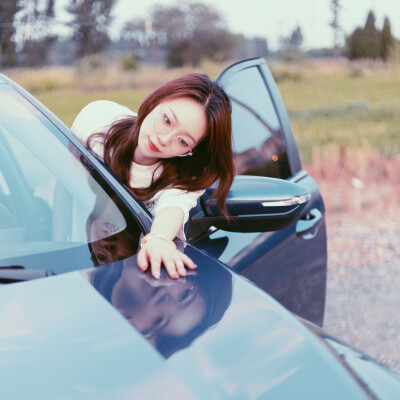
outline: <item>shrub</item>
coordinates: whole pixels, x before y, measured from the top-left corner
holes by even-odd
[[[128,55],[127,56],[120,59],[120,64],[124,71],[136,71],[139,67],[139,62],[132,53]]]

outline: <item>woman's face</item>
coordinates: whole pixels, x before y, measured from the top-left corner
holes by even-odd
[[[160,159],[172,158],[178,156],[182,156],[191,153],[206,134],[207,124],[206,116],[202,106],[193,99],[184,97],[168,100],[157,105],[144,119],[139,132],[138,145],[134,153],[134,161],[139,164],[146,165],[151,165],[155,163]]]

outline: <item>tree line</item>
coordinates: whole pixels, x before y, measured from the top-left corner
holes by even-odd
[[[55,6],[56,0],[1,0],[0,5],[0,66],[30,65],[32,66],[45,64],[48,53],[57,41],[66,39],[55,33],[56,28],[59,24],[56,19]],[[108,30],[112,20],[111,15],[117,0],[68,0],[65,9],[70,14],[70,21],[65,24],[70,30],[70,35],[68,39],[73,44],[74,50],[73,56],[78,58],[84,55],[103,50],[110,41]]]
[[[170,5],[157,4],[149,9],[147,17],[135,18],[125,24],[122,28],[118,39],[110,40],[110,29],[117,0],[66,0],[65,10],[69,16],[69,21],[63,24],[69,33],[61,35],[54,28],[60,26],[56,13],[56,0],[0,0],[0,67],[11,67],[16,65],[31,66],[43,65],[47,62],[60,63],[71,63],[84,57],[104,52],[123,55],[124,65],[128,68],[134,68],[140,63],[164,63],[169,66],[196,65],[204,58],[220,61],[227,59],[237,59],[255,56],[264,57],[270,55],[267,40],[262,37],[248,38],[241,34],[232,33],[220,12],[214,7],[199,0],[188,0]],[[330,24],[334,32],[333,55],[345,54],[349,59],[366,58],[381,58],[386,61],[390,56],[397,42],[392,34],[389,19],[385,18],[382,30],[376,29],[374,12],[370,12],[364,27],[356,28],[345,40],[345,45],[342,49],[337,42],[341,30],[340,21],[341,0],[331,0],[332,20]],[[280,37],[280,47],[282,52],[301,52],[303,36],[300,26],[296,26],[290,35]]]
[[[55,17],[55,0],[1,0],[0,5],[0,66],[13,66],[28,59],[42,59],[45,55],[46,51],[57,38],[51,31],[51,22]],[[22,27],[24,29],[16,29]]]
[[[264,57],[268,55],[268,45],[266,39],[258,37],[248,38],[241,34],[232,33],[218,10],[199,1],[180,2],[170,6],[158,4],[150,8],[148,17],[134,19],[126,23],[121,30],[120,37],[112,42],[110,36],[110,28],[113,13],[117,0],[68,0],[65,9],[71,19],[63,25],[71,32],[66,36],[56,35],[54,27],[59,26],[55,13],[55,0],[0,0],[0,66],[10,67],[17,65],[44,65],[52,52],[63,64],[112,49],[112,50],[130,54],[132,66],[136,62],[165,62],[168,66],[195,65],[203,58],[210,58],[218,61],[230,58],[241,58],[253,56]]]
[[[371,10],[368,14],[364,27],[358,27],[346,38],[345,53],[347,57],[351,60],[362,58],[377,59],[388,60],[391,54],[395,49],[396,41],[391,32],[391,25],[388,17],[385,16],[382,30],[378,29],[375,24],[376,19],[373,11]]]
[[[369,59],[381,59],[386,62],[394,52],[398,44],[391,31],[391,25],[388,17],[386,15],[381,31],[376,26],[376,19],[373,10],[370,10],[367,16],[366,21],[364,26],[355,28],[353,32],[346,36],[343,48],[339,47],[339,36],[342,29],[340,22],[340,12],[342,7],[341,0],[331,0],[330,6],[332,13],[332,19],[330,23],[334,34],[334,55],[338,57],[341,53],[351,60],[360,59],[364,58]]]

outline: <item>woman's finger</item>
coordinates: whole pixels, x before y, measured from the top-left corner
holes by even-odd
[[[174,279],[177,279],[179,276],[176,266],[175,261],[173,258],[169,258],[169,257],[163,259],[163,263],[167,271],[169,276]]]
[[[139,251],[137,257],[137,263],[139,267],[142,271],[144,271],[146,270],[148,266],[147,255],[146,249],[142,247]]]
[[[175,259],[175,264],[177,271],[180,276],[186,276],[186,270],[183,262],[181,257],[179,257]]]
[[[160,256],[156,255],[153,255],[153,257],[150,253],[150,260],[151,268],[151,272],[154,278],[158,279],[160,278],[161,260]]]
[[[197,265],[186,255],[182,253],[182,260],[185,265],[190,269],[196,269],[197,267]]]

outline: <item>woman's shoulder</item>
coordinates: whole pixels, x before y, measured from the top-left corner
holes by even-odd
[[[93,133],[103,131],[114,122],[127,116],[136,116],[136,113],[129,109],[129,108],[112,101],[106,100],[96,100],[86,105],[78,114],[71,127],[72,132],[81,139],[85,140]]]
[[[117,115],[115,116],[130,115],[134,116],[137,114],[131,110],[127,107],[113,101],[107,100],[97,100],[89,103],[84,107],[82,109],[78,115],[83,115],[96,113],[101,112],[107,115]]]

